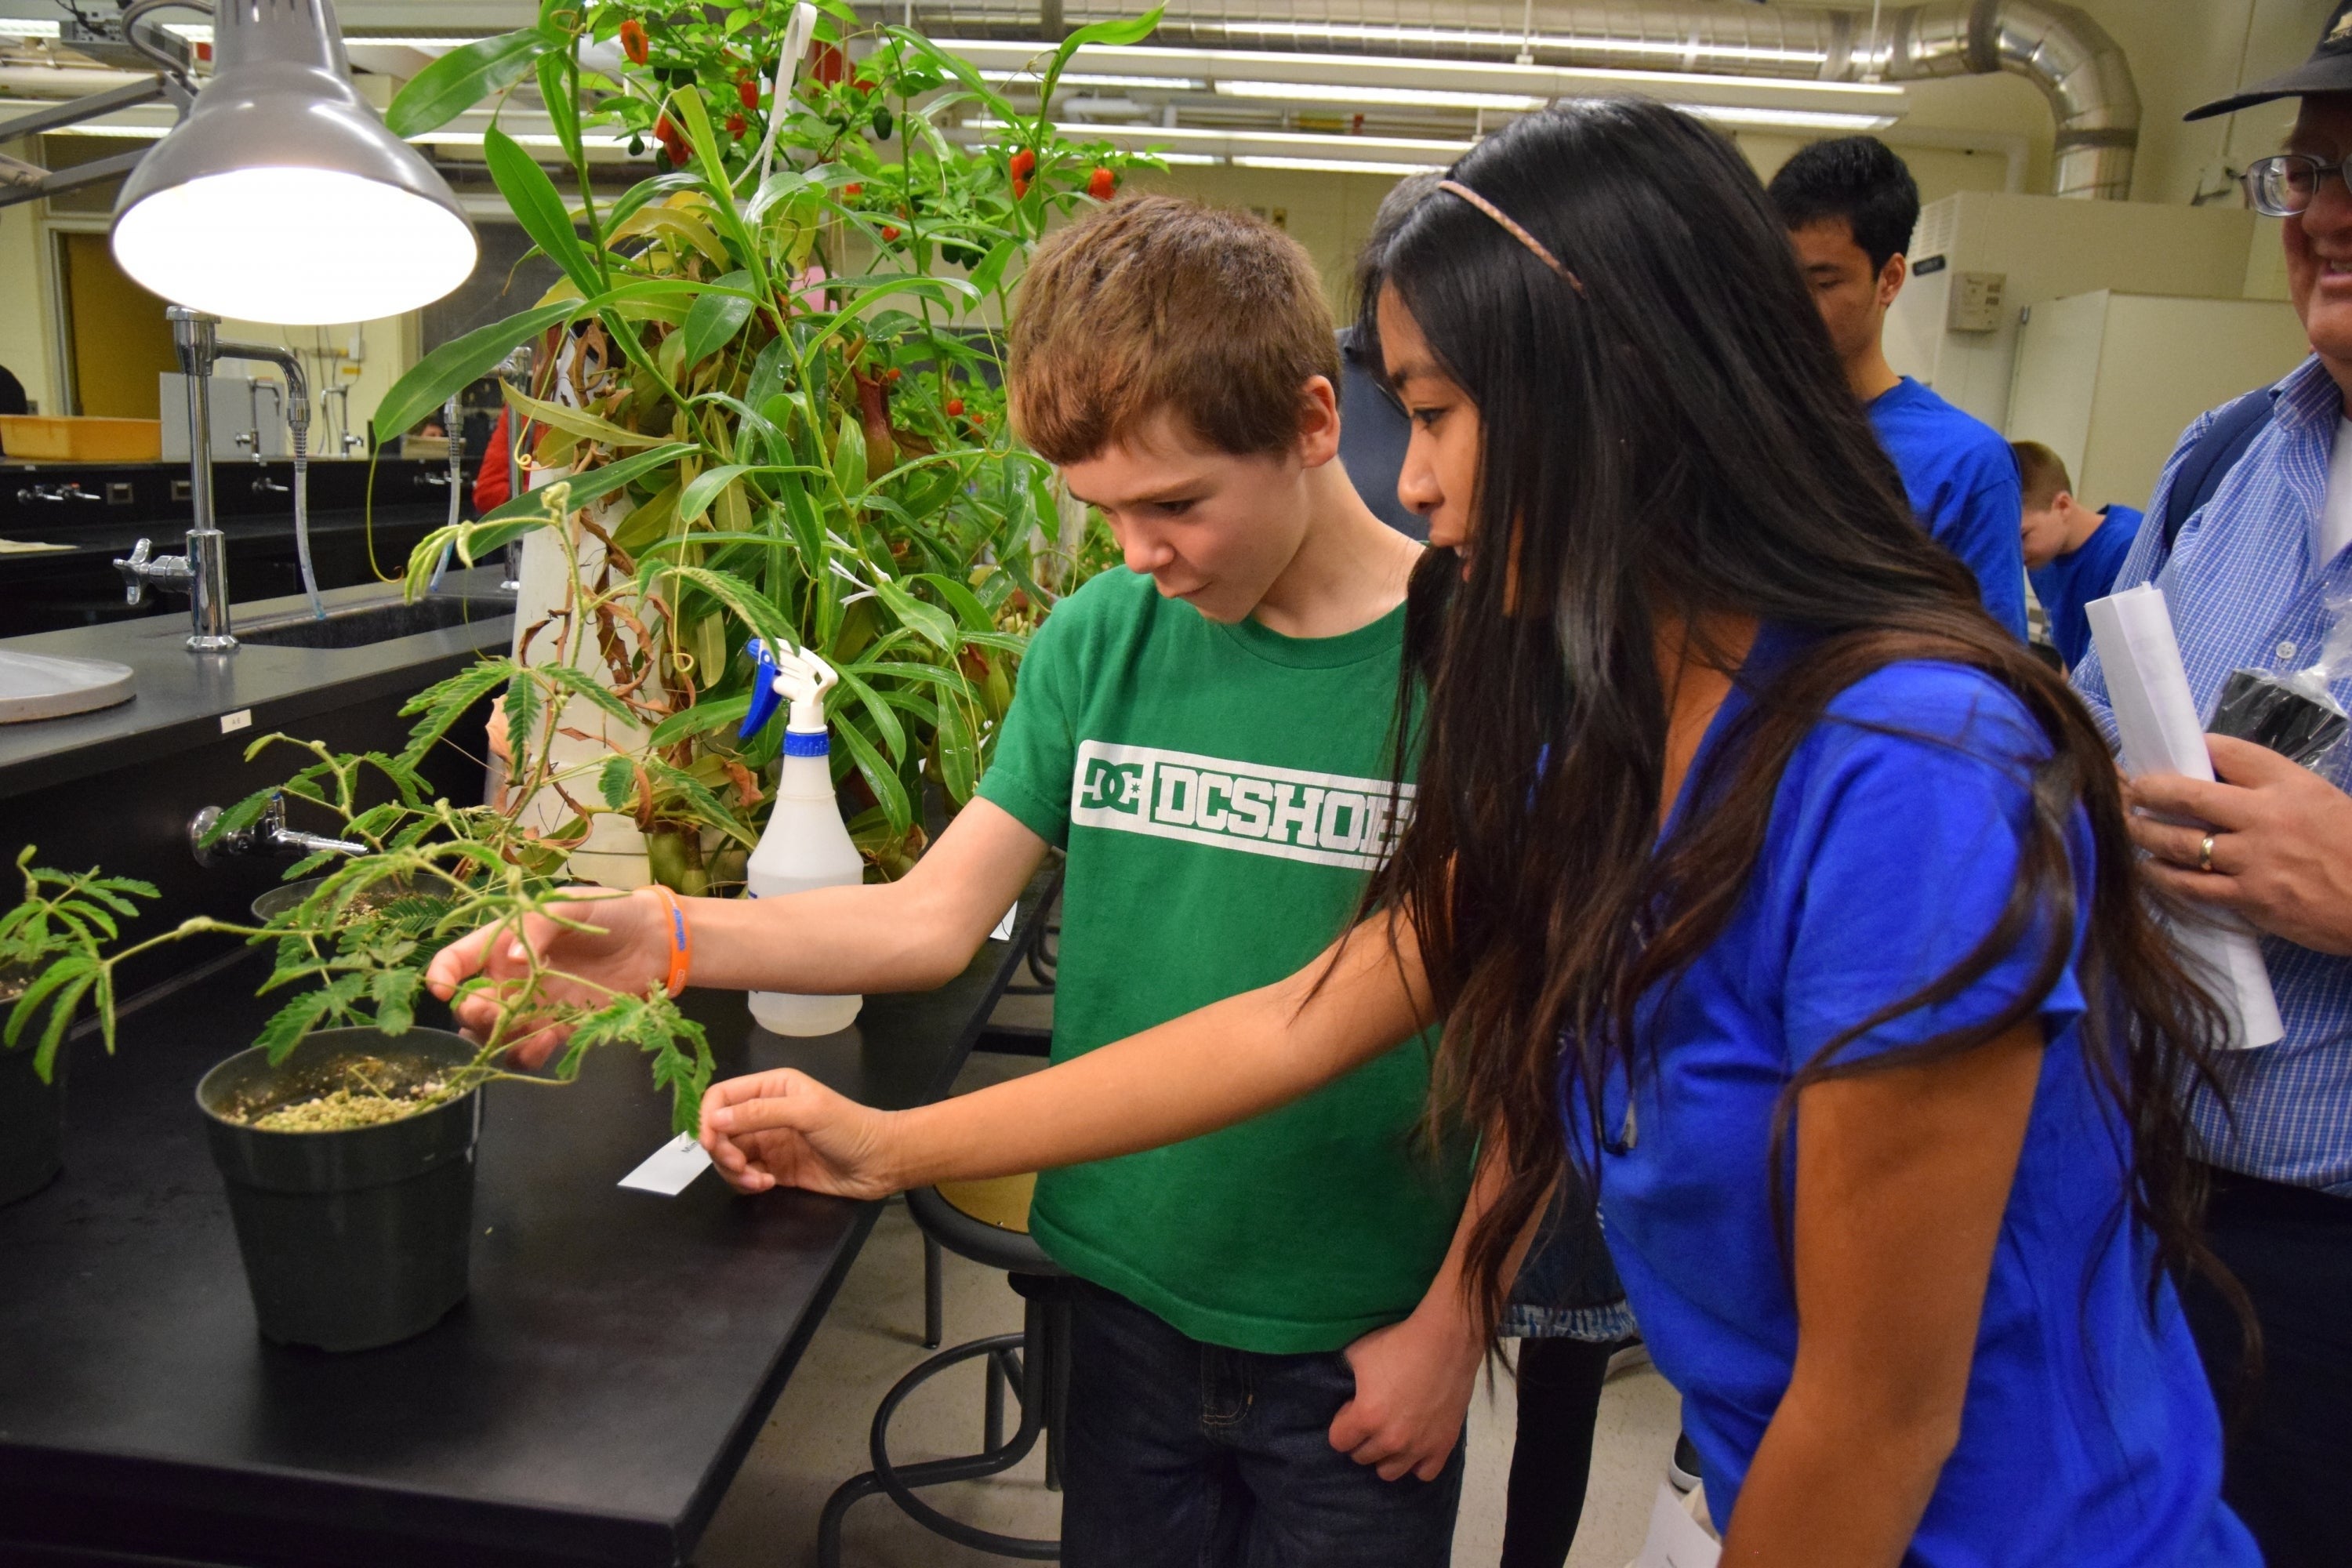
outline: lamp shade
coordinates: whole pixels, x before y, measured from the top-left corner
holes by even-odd
[[[165,299],[214,315],[307,326],[372,320],[412,310],[444,296],[470,276],[478,253],[478,237],[452,192],[424,157],[393,134],[352,85],[331,0],[216,0],[214,74],[179,126],[155,145],[123,184],[113,220],[112,249],[126,274]]]

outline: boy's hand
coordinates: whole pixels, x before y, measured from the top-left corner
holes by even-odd
[[[1344,1352],[1357,1377],[1356,1394],[1337,1415],[1328,1432],[1331,1445],[1361,1464],[1374,1466],[1382,1480],[1395,1481],[1409,1473],[1426,1482],[1442,1473],[1460,1439],[1484,1349],[1457,1304],[1424,1302],[1410,1318],[1360,1337]]]
[[[599,1007],[619,994],[639,994],[667,978],[670,941],[664,913],[649,896],[615,895],[603,889],[580,888],[581,900],[549,906],[555,915],[595,929],[572,931],[537,913],[524,917],[520,941],[509,925],[485,926],[448,944],[435,956],[426,972],[426,986],[439,1000],[451,1001],[462,983],[480,973],[497,984],[470,993],[452,1009],[461,1029],[476,1040],[487,1039],[509,1010],[509,993],[526,983],[531,968],[523,944],[538,955],[541,965],[575,978],[547,977],[538,990],[541,1005],[576,1004]],[[536,1068],[555,1053],[571,1030],[553,1025],[535,1028],[533,1017],[506,1020],[511,1057],[523,1068]]]
[[[839,1095],[796,1069],[775,1069],[712,1084],[703,1100],[700,1141],[724,1180],[738,1192],[755,1194],[781,1185],[859,1199],[887,1197],[907,1184],[896,1179],[891,1137],[895,1119]]]

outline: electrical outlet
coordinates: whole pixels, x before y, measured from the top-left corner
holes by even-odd
[[[187,504],[192,502],[192,480],[185,479],[175,479],[171,481],[170,489],[170,500],[174,504]]]
[[[134,504],[135,493],[133,485],[126,481],[110,481],[105,484],[105,501],[110,506],[130,506]]]

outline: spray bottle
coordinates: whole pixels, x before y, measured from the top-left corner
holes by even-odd
[[[826,887],[856,885],[863,880],[864,864],[843,823],[831,776],[824,698],[839,678],[813,650],[773,647],[756,637],[747,648],[757,665],[751,704],[740,732],[746,738],[758,732],[785,698],[790,700],[780,785],[771,818],[747,866],[747,892],[752,898],[773,897]],[[828,1034],[847,1027],[863,1005],[860,995],[806,995],[755,991],[750,994],[750,1009],[759,1025],[775,1034],[803,1037]]]

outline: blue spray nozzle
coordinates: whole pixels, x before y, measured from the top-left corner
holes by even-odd
[[[775,656],[763,638],[754,637],[746,644],[746,653],[754,659],[755,668],[749,708],[738,737],[747,739],[758,733],[775,714],[782,704],[782,697],[777,689],[778,664]]]

